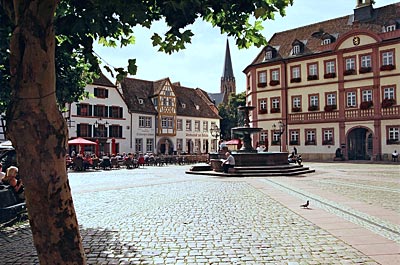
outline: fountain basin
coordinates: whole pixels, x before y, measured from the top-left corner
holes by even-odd
[[[288,165],[288,153],[286,152],[265,152],[255,153],[249,152],[251,153],[241,152],[235,152],[237,153],[232,153],[235,159],[235,166],[241,167],[248,166],[271,166],[284,165]]]

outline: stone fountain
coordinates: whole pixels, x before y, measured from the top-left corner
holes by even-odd
[[[186,173],[191,174],[214,175],[218,175],[237,176],[242,177],[249,176],[253,177],[258,176],[286,176],[297,175],[315,172],[315,170],[311,170],[301,165],[292,165],[288,163],[288,152],[258,152],[253,148],[251,135],[260,132],[263,128],[254,128],[250,127],[249,112],[256,108],[253,106],[240,106],[238,109],[244,113],[244,126],[232,128],[232,133],[237,136],[242,140],[243,144],[240,150],[231,152],[235,159],[235,167],[228,173],[222,173],[221,162],[224,157],[224,152],[209,154],[209,163],[206,165],[195,165],[188,171]]]

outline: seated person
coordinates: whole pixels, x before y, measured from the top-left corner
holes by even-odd
[[[235,165],[235,160],[233,156],[232,156],[230,152],[226,152],[225,154],[226,158],[227,159],[223,160],[222,164],[223,170],[224,173],[228,173],[229,172],[229,168],[233,168]]]
[[[1,180],[5,175],[6,174],[2,171],[3,169],[1,162],[0,165],[0,182]]]
[[[398,160],[398,155],[397,150],[393,150],[395,151],[392,153],[392,161],[395,162]]]
[[[7,170],[5,175],[1,180],[1,181],[4,185],[8,185],[12,187],[13,191],[17,194],[19,199],[24,199],[24,192],[23,194],[24,188],[21,180],[17,180],[18,168],[14,166],[10,166]]]

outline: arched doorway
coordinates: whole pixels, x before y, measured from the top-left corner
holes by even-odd
[[[159,140],[158,144],[157,153],[160,154],[173,154],[174,148],[173,142],[169,139],[167,138],[163,138]]]
[[[349,132],[347,139],[348,153],[348,160],[370,160],[372,155],[373,145],[373,137],[372,133],[369,129],[363,128],[355,128]]]

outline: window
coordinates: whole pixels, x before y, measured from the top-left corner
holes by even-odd
[[[271,108],[270,112],[273,113],[279,113],[280,111],[280,98],[278,97],[274,98],[271,98]]]
[[[355,68],[355,58],[353,57],[349,58],[346,58],[345,61],[345,70],[354,70]]]
[[[80,116],[91,116],[91,115],[90,111],[91,109],[89,104],[77,104],[77,115]]]
[[[261,131],[260,134],[260,136],[259,140],[260,144],[264,144],[266,145],[268,141],[268,132],[266,131]]]
[[[154,150],[154,140],[152,139],[146,139],[146,152],[153,152]]]
[[[77,127],[77,136],[80,137],[91,137],[91,128],[92,126],[88,124],[78,124]]]
[[[265,60],[269,60],[272,59],[272,55],[273,55],[272,51],[266,51],[265,56]]]
[[[195,139],[195,150],[193,150],[197,153],[198,153],[202,150],[200,148],[201,146],[201,139]]]
[[[139,98],[138,101],[138,102],[141,106],[144,102],[142,98]]]
[[[385,27],[385,31],[388,32],[397,30],[396,29],[396,24],[391,24],[393,25],[389,25]]]
[[[368,101],[372,101],[372,90],[363,90],[362,93],[362,101],[364,102]]]
[[[186,108],[186,104],[184,103],[181,104],[182,108]]]
[[[385,87],[383,91],[383,98],[386,99],[395,99],[395,88],[393,87]]]
[[[122,126],[116,125],[111,125],[109,128],[109,133],[110,133],[109,137],[122,138]]]
[[[192,121],[190,120],[186,120],[186,131],[192,131]]]
[[[263,72],[259,72],[258,75],[258,83],[261,84],[266,84],[267,80],[267,72],[265,71],[261,71]]]
[[[323,143],[321,144],[326,145],[332,145],[334,144],[333,137],[333,129],[329,128],[330,129],[323,129]]]
[[[394,65],[394,56],[393,51],[384,51],[386,52],[382,52],[381,56],[382,64],[383,66],[388,65]]]
[[[371,63],[371,55],[362,55],[361,58],[361,67],[364,68],[368,68],[372,66]]]
[[[299,145],[299,131],[297,130],[290,130],[290,145]]]
[[[292,98],[292,106],[293,110],[295,108],[301,109],[301,98],[300,96],[296,96]]]
[[[135,151],[138,152],[143,152],[143,139],[141,138],[135,138]]]
[[[208,121],[203,121],[203,132],[208,132]]]
[[[388,130],[388,135],[387,140],[388,138],[389,143],[398,142],[400,139],[399,137],[400,133],[400,127],[389,127]]]
[[[123,118],[123,111],[122,107],[115,106],[111,106],[110,109],[110,116],[108,117],[117,118]]]
[[[329,74],[336,73],[335,66],[335,61],[327,61],[325,64],[326,69],[325,70],[326,74]]]
[[[347,92],[346,95],[347,103],[347,107],[356,107],[357,104],[356,99],[356,92],[352,91],[351,92]]]
[[[279,70],[271,70],[271,80],[278,81],[280,80],[279,75]]]
[[[296,66],[292,67],[292,73],[291,71],[292,75],[292,78],[300,78],[301,76],[300,70],[300,66]]]
[[[145,127],[147,128],[151,128],[152,126],[152,117],[145,117]]]
[[[165,129],[172,129],[173,127],[173,118],[171,117],[162,117],[161,124],[162,128]]]
[[[107,117],[106,106],[100,105],[95,105],[94,108],[94,116],[99,117]]]
[[[292,51],[292,55],[295,55],[300,53],[301,52],[300,45],[294,45]]]
[[[318,64],[316,63],[311,63],[313,64],[309,64],[308,67],[308,75],[311,76],[318,76]]]
[[[145,126],[145,117],[141,116],[139,118],[139,128],[144,128]]]
[[[108,90],[104,88],[100,88],[96,87],[98,88],[94,88],[94,96],[98,98],[108,98]]]
[[[272,141],[271,145],[279,145],[281,136],[279,132],[275,131],[272,131]]]
[[[182,119],[177,119],[177,129],[178,131],[182,131],[183,129],[183,124]]]
[[[310,98],[310,103],[309,105],[314,107],[318,107],[319,105],[319,99],[318,95],[311,95]]]
[[[327,39],[323,39],[321,43],[321,45],[327,45],[331,43],[331,39],[329,38],[325,38]]]
[[[316,145],[316,130],[314,129],[310,129],[306,130],[306,140],[305,144],[308,145]]]
[[[266,110],[267,108],[267,101],[265,99],[261,99],[260,102],[260,110]]]
[[[332,105],[330,106],[335,105],[336,107],[336,94],[334,93],[328,93],[326,96],[326,105]]]
[[[196,120],[195,123],[195,130],[196,132],[200,132],[200,121]]]

